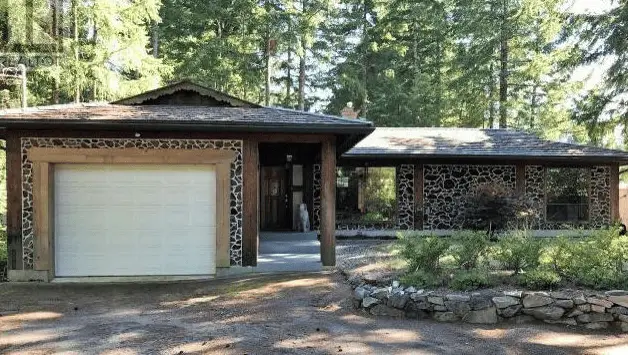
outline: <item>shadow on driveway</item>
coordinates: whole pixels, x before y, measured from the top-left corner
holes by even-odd
[[[573,354],[611,353],[624,354],[628,352],[627,336],[600,332],[588,332],[543,324],[488,327],[465,324],[452,324],[406,319],[377,319],[351,309],[349,288],[338,275],[325,273],[254,275],[237,279],[175,283],[87,285],[73,284],[0,284],[0,353],[13,354],[72,352],[95,354],[111,353],[136,354],[325,354],[333,353],[372,354]]]

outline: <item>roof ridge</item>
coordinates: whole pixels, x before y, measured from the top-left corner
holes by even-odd
[[[24,108],[14,108],[0,109],[0,114],[26,113],[39,111],[40,110],[45,110],[58,109],[71,108],[92,107],[111,106],[115,106],[110,103],[102,101],[90,101],[92,102],[68,103],[47,105],[37,106],[32,106]]]
[[[372,121],[360,119],[351,119],[340,116],[336,116],[328,114],[315,112],[305,111],[294,109],[282,107],[270,106],[262,106],[261,108],[277,110],[290,112],[315,116],[322,117],[332,118],[338,120],[342,120],[348,122],[357,123],[355,122],[373,124]]]

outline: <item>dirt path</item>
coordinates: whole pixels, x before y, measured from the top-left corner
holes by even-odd
[[[261,276],[220,281],[130,285],[35,285],[0,284],[0,353],[13,354],[83,353],[104,354],[202,354],[206,353],[227,354],[328,354],[332,353],[367,354],[520,354],[628,353],[628,336],[605,333],[587,333],[558,326],[523,325],[496,328],[411,320],[377,319],[354,311],[348,302],[349,288],[336,274],[310,274],[304,275]]]

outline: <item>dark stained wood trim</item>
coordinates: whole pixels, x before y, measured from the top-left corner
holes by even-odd
[[[416,230],[423,230],[423,218],[424,214],[423,207],[423,189],[424,185],[423,178],[423,164],[416,164],[414,170],[414,187],[415,209],[415,226],[414,226]]]
[[[310,225],[310,228],[312,228],[313,216],[313,164],[303,164],[303,192],[304,192],[303,196],[304,202],[307,206]]]
[[[335,199],[336,195],[335,191],[336,185],[336,149],[335,142],[331,141],[327,141],[322,143],[321,155],[322,159],[321,166],[321,200],[320,235],[321,259],[323,266],[335,266],[336,261],[335,250]]]
[[[611,204],[610,206],[611,218],[611,222],[620,221],[619,200],[619,165],[612,165],[610,168],[610,200]]]
[[[129,129],[124,131],[95,131],[73,130],[31,130],[11,131],[7,132],[7,137],[15,135],[22,137],[57,137],[62,138],[66,137],[79,138],[116,138],[139,139],[225,139],[252,140],[260,142],[279,143],[319,143],[329,139],[332,135],[319,134],[261,133],[253,133],[239,132],[232,133],[214,132],[198,132],[190,131],[181,132],[175,131],[171,132],[149,131],[145,131]],[[135,135],[139,133],[139,137]]]
[[[6,163],[7,217],[8,261],[8,269],[23,270],[22,241],[22,222],[21,218],[22,212],[21,151],[21,146],[20,139],[17,135],[9,134],[6,140]]]
[[[54,186],[54,176],[53,165],[46,162],[38,162],[33,164],[33,209],[34,261],[34,270],[43,271],[47,271],[50,280],[54,277],[54,195],[53,190]]]
[[[352,166],[361,167],[359,166],[380,167],[392,167],[404,164],[446,164],[459,165],[463,164],[468,165],[516,165],[520,164],[529,165],[541,165],[553,167],[567,167],[576,166],[589,167],[605,165],[617,164],[617,162],[607,160],[587,159],[574,158],[572,159],[556,159],[539,157],[535,159],[511,159],[491,157],[465,158],[416,158],[394,159],[373,158],[367,159],[350,159],[342,157],[338,161],[338,166],[348,167]]]
[[[527,165],[523,164],[520,163],[516,165],[516,182],[515,189],[517,194],[523,196],[525,193],[525,166]]]
[[[218,101],[226,102],[235,107],[261,107],[260,105],[241,99],[235,97],[227,94],[201,85],[187,80],[183,80],[178,82],[136,95],[115,101],[113,104],[132,105],[138,105],[150,100],[154,100],[164,96],[171,95],[182,90],[195,92],[200,95],[210,97]]]
[[[225,161],[230,162],[234,160],[237,152],[229,150],[186,150],[152,149],[147,150],[136,148],[103,149],[93,148],[43,148],[35,147],[28,150],[28,159],[34,162],[67,163],[116,164],[150,164],[154,163],[161,164],[213,164]]]
[[[243,258],[242,260],[243,266],[257,266],[259,227],[259,201],[260,197],[259,190],[259,156],[258,141],[246,140],[243,143],[243,192],[243,239],[242,244],[243,252]]]

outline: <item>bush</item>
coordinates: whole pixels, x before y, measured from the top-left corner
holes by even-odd
[[[570,268],[574,261],[572,258],[573,252],[573,241],[568,238],[560,236],[551,240],[546,250],[545,254],[547,258],[547,263],[550,268],[560,275],[565,276]]]
[[[483,232],[464,231],[456,233],[453,237],[455,243],[451,249],[451,253],[458,267],[467,270],[472,269],[477,267],[479,259],[487,254],[487,252],[489,245],[489,241],[487,235]]]
[[[4,230],[0,230],[0,263],[4,261],[5,262],[7,262],[7,238],[6,231]]]
[[[624,270],[624,265],[628,260],[628,236],[619,236],[619,229],[614,227],[600,230],[589,236],[572,240],[565,238],[559,238],[553,241],[548,249],[548,253],[551,266],[555,272],[574,282],[588,287],[599,288],[612,288],[623,287],[626,283],[628,277]]]
[[[428,272],[421,270],[416,270],[405,275],[400,278],[400,282],[404,285],[419,287],[439,287],[444,285],[443,279],[439,274],[432,272]]]
[[[475,290],[475,289],[492,286],[492,283],[488,273],[484,270],[476,269],[469,271],[459,271],[455,273],[451,279],[449,284],[452,289],[463,291]]]
[[[487,231],[491,234],[495,231],[503,230],[510,226],[519,224],[532,215],[529,205],[524,199],[513,191],[502,186],[494,184],[485,184],[477,187],[468,193],[464,204],[463,221],[463,228],[467,229]]]
[[[4,230],[0,230],[0,282],[4,281],[4,279],[6,276],[7,269],[8,265],[7,250],[7,238],[6,231]]]
[[[532,237],[525,231],[514,231],[500,239],[494,255],[495,259],[501,263],[506,269],[513,270],[516,275],[521,271],[534,269],[538,266],[543,247],[543,242]]]
[[[548,269],[535,269],[527,272],[518,276],[518,283],[522,286],[531,289],[551,289],[559,285],[561,281],[561,277],[555,271]]]
[[[398,242],[400,245],[400,254],[408,263],[410,272],[421,270],[429,272],[433,272],[439,268],[439,260],[449,248],[449,242],[445,239],[433,236],[425,237],[421,236],[405,235],[400,234]]]

